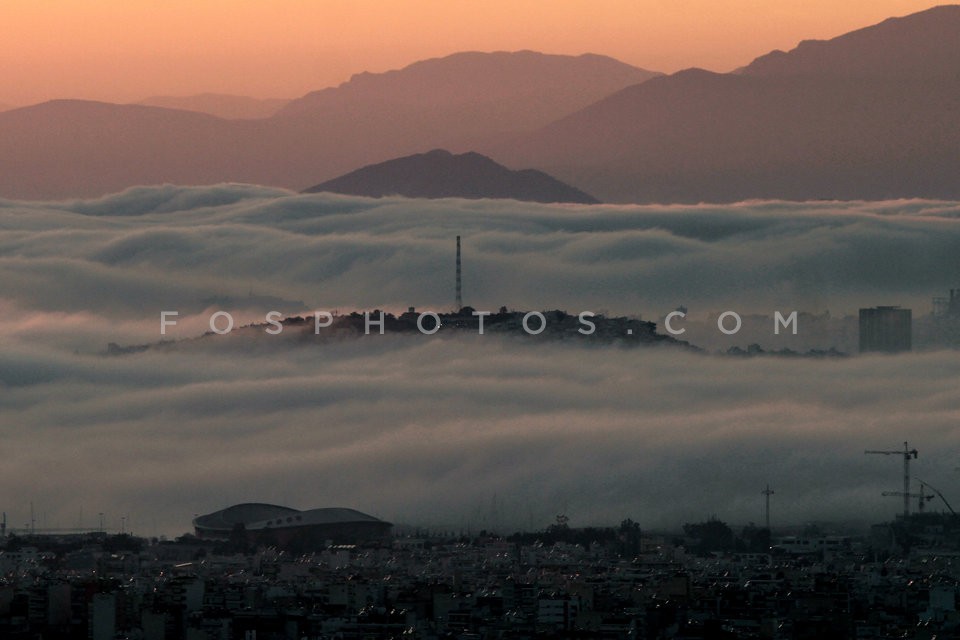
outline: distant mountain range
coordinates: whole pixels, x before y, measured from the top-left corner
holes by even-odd
[[[960,21],[960,5],[944,5],[901,18],[891,18],[876,25],[857,30],[827,41],[817,40],[803,41],[789,53],[774,51],[758,58],[737,72],[755,76],[830,75],[841,77],[955,77],[960,71],[960,48],[958,28]]]
[[[99,195],[133,185],[168,182],[206,184],[232,180],[300,189],[370,163],[437,148],[467,151],[480,142],[509,139],[518,133],[540,127],[618,90],[657,75],[599,55],[563,56],[526,52],[464,53],[413,64],[403,69],[380,74],[359,74],[341,86],[317,92],[294,101],[271,118],[255,120],[227,120],[189,111],[138,105],[119,105],[81,101],[53,101],[0,114],[0,196],[22,198],[56,198]]]
[[[609,202],[720,202],[754,198],[817,199],[877,199],[907,197],[960,198],[960,77],[960,6],[944,6],[863,29],[828,41],[803,43],[791,52],[769,54],[731,75],[692,69],[624,89],[576,113],[505,144],[479,148],[509,166],[536,166]]]
[[[753,198],[821,199],[960,198],[960,6],[949,5],[886,21],[827,41],[805,41],[790,52],[773,52],[730,74],[691,69],[664,77],[602,56],[552,56],[532,52],[460,53],[381,74],[359,74],[346,83],[290,101],[269,118],[228,119],[195,112],[201,102],[180,101],[177,109],[61,100],[0,113],[0,196],[27,198],[92,196],[137,184],[239,181],[302,189],[369,164],[441,147],[456,153],[477,151],[513,169],[534,167],[608,202],[719,202]]]
[[[210,93],[188,96],[152,96],[138,102],[137,104],[205,113],[226,119],[255,119],[271,117],[291,101],[284,99],[260,99],[244,96]]]
[[[404,144],[439,135],[461,143],[455,146],[465,149],[479,141],[487,141],[492,134],[506,137],[538,127],[570,114],[625,87],[643,82],[660,74],[631,66],[608,57],[589,54],[578,56],[547,55],[531,51],[482,53],[466,52],[415,63],[402,69],[379,74],[361,73],[340,86],[311,93],[286,105],[277,117],[310,122],[320,118],[346,123],[352,128],[362,125],[377,127],[377,139]],[[389,111],[389,119],[384,118],[384,111]]]
[[[548,203],[577,203],[594,204],[599,202],[590,195],[563,183],[542,172],[533,169],[512,171],[484,156],[473,152],[455,155],[445,150],[438,149],[427,153],[408,156],[361,168],[345,175],[307,189],[306,192],[329,192],[374,197],[397,195],[414,198],[501,198]]]

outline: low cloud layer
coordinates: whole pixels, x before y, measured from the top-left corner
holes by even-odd
[[[302,303],[308,308],[421,306],[445,309],[452,306],[454,236],[463,235],[465,302],[476,307],[594,308],[657,317],[684,303],[695,315],[718,309],[766,312],[781,308],[851,313],[863,305],[900,304],[928,312],[932,296],[956,285],[955,256],[960,240],[960,204],[922,201],[806,204],[762,202],[728,206],[552,206],[506,201],[367,199],[328,195],[300,195],[260,187],[227,185],[201,188],[172,187],[138,188],[97,200],[56,203],[0,203],[0,297],[29,308],[83,310],[135,318],[169,307],[199,312],[213,300],[241,307],[251,294]]]
[[[926,314],[930,297],[951,287],[960,235],[960,204],[935,202],[839,203],[753,203],[723,207],[602,207],[546,206],[512,202],[372,200],[228,185],[210,188],[144,187],[94,201],[47,203],[0,202],[0,422],[8,463],[0,472],[2,502],[15,528],[34,504],[39,526],[94,526],[99,511],[116,527],[123,515],[137,532],[174,534],[187,530],[192,516],[242,501],[269,501],[298,507],[349,506],[398,522],[460,528],[540,528],[565,512],[573,525],[614,524],[628,515],[648,527],[672,528],[713,514],[735,523],[761,520],[761,488],[772,484],[774,523],[850,519],[866,523],[891,517],[901,504],[879,493],[900,488],[900,461],[862,453],[867,448],[897,448],[906,438],[921,451],[915,473],[952,496],[960,493],[957,473],[960,365],[955,352],[824,360],[730,359],[658,349],[536,344],[492,336],[444,338],[374,336],[325,344],[291,335],[190,340],[173,349],[104,358],[105,345],[158,341],[160,310],[182,311],[171,338],[202,335],[210,311],[223,307],[248,322],[270,309],[449,308],[452,304],[454,235],[464,236],[464,301],[478,308],[566,308],[657,316],[683,303],[696,315],[723,309],[854,312],[861,305],[904,304]]]

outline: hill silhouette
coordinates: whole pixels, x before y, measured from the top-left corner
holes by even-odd
[[[361,168],[345,175],[310,188],[306,192],[329,192],[374,197],[397,195],[414,198],[504,198],[545,203],[564,202],[594,204],[599,202],[592,196],[563,183],[540,171],[528,170],[512,171],[484,156],[473,152],[455,155],[445,150],[438,149],[425,153],[408,156]]]

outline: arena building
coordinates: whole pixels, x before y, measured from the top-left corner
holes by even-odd
[[[389,538],[392,524],[355,510],[347,508],[323,508],[301,511],[287,507],[258,503],[243,503],[216,512],[196,517],[193,521],[195,533],[200,538],[239,541],[249,544],[278,546],[284,548],[305,550],[323,548],[330,544],[360,544],[383,541]]]

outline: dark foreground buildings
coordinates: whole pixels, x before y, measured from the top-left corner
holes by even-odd
[[[872,527],[869,536],[824,535],[818,527],[790,528],[791,535],[770,538],[768,530],[749,525],[739,535],[717,519],[684,528],[683,532],[648,534],[628,519],[618,528],[571,528],[564,522],[541,531],[511,536],[408,533],[383,544],[334,546],[300,555],[265,546],[246,553],[219,550],[224,543],[184,536],[176,541],[147,541],[128,535],[96,533],[73,536],[16,535],[0,539],[0,640],[280,640],[782,640],[885,639],[928,640],[960,637],[960,516],[926,513]]]

